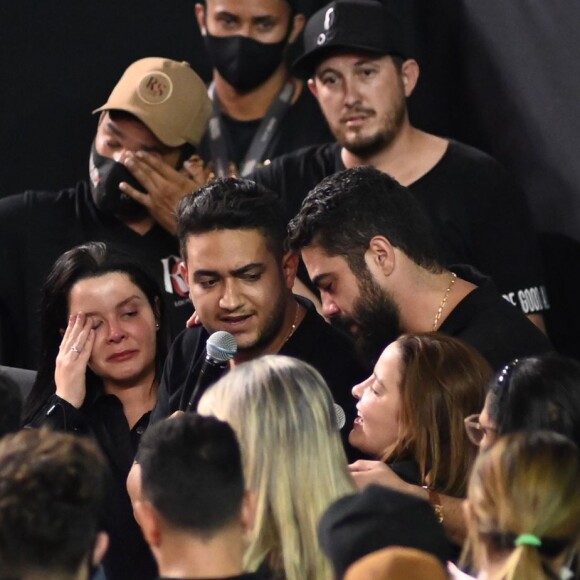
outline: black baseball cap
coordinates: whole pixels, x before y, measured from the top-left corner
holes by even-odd
[[[381,549],[392,546],[410,547],[432,554],[444,564],[452,555],[451,547],[432,507],[426,500],[388,488],[371,484],[361,492],[343,497],[331,504],[320,520],[318,534],[321,547],[332,563],[337,578],[342,578],[350,565],[366,555]]]
[[[319,62],[330,53],[342,50],[350,50],[373,53],[379,55],[393,54],[408,59],[408,52],[402,22],[388,7],[375,0],[335,0],[312,15],[308,21],[304,33],[304,53],[292,63],[297,74],[305,78],[311,77]]]

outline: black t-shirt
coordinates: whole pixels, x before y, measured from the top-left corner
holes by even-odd
[[[211,578],[197,577],[199,576],[188,578],[161,577],[157,580],[269,580],[270,577],[262,574],[256,573],[245,573],[240,575],[224,577],[217,578],[213,577]]]
[[[441,160],[429,172],[407,187],[421,203],[432,221],[442,252],[443,262],[447,264],[458,263],[470,264],[493,279],[503,297],[516,305],[526,314],[543,311],[549,307],[544,286],[538,245],[529,210],[523,192],[515,186],[501,166],[491,157],[478,150],[455,141],[450,142]],[[288,220],[297,214],[305,196],[325,177],[345,169],[341,156],[341,148],[338,142],[317,147],[310,147],[275,160],[269,165],[255,171],[250,177],[280,194],[286,206]]]
[[[183,328],[192,311],[185,283],[176,270],[180,260],[177,239],[157,224],[144,235],[138,234],[112,215],[101,212],[94,205],[88,184],[81,182],[76,187],[56,193],[33,191],[0,199],[0,364],[34,369],[38,363],[40,347],[39,318],[39,302],[43,283],[54,263],[61,254],[77,245],[91,241],[111,242],[123,247],[146,269],[156,278],[165,295],[165,309],[172,337],[176,336]]]
[[[110,474],[109,488],[107,492],[103,526],[109,535],[110,543],[103,562],[107,580],[125,580],[129,579],[152,580],[157,576],[157,565],[135,519],[126,486],[127,477],[135,456],[141,437],[149,423],[150,413],[144,414],[130,430],[121,402],[116,396],[103,394],[101,390],[89,388],[83,405],[79,410],[56,395],[51,395],[34,416],[28,426],[36,428],[44,426],[60,431],[91,437],[97,441],[107,460]]]
[[[514,359],[541,354],[553,350],[546,336],[516,308],[500,296],[492,281],[468,266],[454,265],[449,268],[461,278],[479,286],[466,296],[449,314],[439,328],[440,332],[462,340],[476,348],[487,360],[495,371],[499,370]]]
[[[304,319],[280,350],[279,354],[293,357],[308,363],[318,370],[328,385],[335,402],[343,408],[346,416],[346,421],[341,434],[349,460],[360,457],[360,453],[348,445],[347,438],[357,414],[356,403],[351,391],[353,386],[365,378],[367,374],[357,360],[350,338],[328,324],[316,311],[311,303],[302,297],[296,297],[308,309]],[[200,326],[182,332],[175,340],[166,361],[158,393],[158,401],[151,417],[152,423],[167,417],[177,410],[183,410],[180,405],[187,404],[197,380],[205,354],[205,346],[208,336],[207,330]]]
[[[288,110],[281,120],[265,153],[262,163],[298,149],[311,145],[326,143],[332,141],[333,137],[316,101],[307,88],[303,86],[302,91],[298,99]],[[227,140],[230,158],[239,168],[257,131],[262,119],[243,121],[235,120],[222,112],[221,120],[228,136]],[[208,134],[206,133],[200,146],[200,153],[203,159],[207,161],[211,159]]]

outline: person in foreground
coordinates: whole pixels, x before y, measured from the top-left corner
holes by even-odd
[[[140,437],[148,425],[150,413],[156,402],[158,379],[167,350],[167,340],[164,324],[162,294],[155,281],[129,257],[100,242],[94,242],[69,250],[56,262],[43,288],[42,305],[42,360],[35,383],[24,407],[25,423],[31,427],[49,426],[54,429],[92,436],[97,440],[106,455],[112,478],[106,513],[111,547],[103,563],[109,580],[125,579],[132,574],[142,580],[155,577],[155,563],[133,518],[125,482],[134,458]]]
[[[269,355],[240,365],[223,377],[204,394],[199,405],[199,412],[229,422],[240,441],[247,488],[256,493],[256,511],[254,524],[244,560],[246,570],[266,569],[274,575],[289,580],[329,580],[333,578],[331,565],[320,549],[317,538],[317,527],[320,516],[333,501],[353,491],[355,486],[349,473],[336,422],[336,416],[330,391],[317,371],[305,362],[278,355]]]
[[[323,311],[326,316],[341,321],[354,337],[361,350],[371,361],[393,340],[403,332],[414,333],[437,331],[463,340],[474,346],[497,370],[515,357],[539,354],[551,349],[546,336],[520,312],[500,296],[491,281],[469,266],[457,265],[446,268],[442,265],[431,224],[409,190],[384,173],[371,167],[357,167],[340,172],[323,180],[306,197],[299,212],[289,224],[289,242],[292,249],[301,252],[310,278],[320,291]]]
[[[580,539],[580,456],[578,448],[569,440],[553,432],[537,431],[525,433],[514,433],[503,437],[490,449],[482,453],[476,462],[469,484],[465,512],[469,534],[465,556],[474,563],[481,579],[492,580],[537,580],[574,577],[569,570],[562,569],[578,551]]]
[[[349,388],[364,377],[364,370],[357,360],[349,338],[330,326],[316,311],[311,302],[292,293],[298,260],[298,255],[285,249],[286,225],[278,198],[275,194],[245,179],[229,178],[217,180],[196,193],[184,198],[178,208],[178,232],[184,264],[183,277],[188,280],[190,296],[202,325],[184,330],[173,343],[162,377],[158,404],[152,416],[153,423],[184,407],[197,383],[205,355],[205,348],[208,335],[219,330],[231,333],[237,341],[237,353],[230,362],[230,367],[266,354],[280,353],[312,364],[323,376],[337,403],[344,409],[348,420],[354,420],[355,410]]]
[[[89,580],[107,549],[108,539],[100,526],[105,494],[106,467],[104,458],[94,442],[70,434],[56,433],[45,430],[24,430],[7,436],[0,441],[0,580]]]
[[[138,471],[131,476],[138,478],[132,497],[135,515],[158,563],[160,577],[167,580],[190,579],[206,579],[251,580],[263,577],[253,573],[243,574],[244,537],[252,522],[252,494],[245,490],[240,449],[234,433],[229,425],[212,417],[205,417],[188,413],[154,425],[144,435],[139,450]]]

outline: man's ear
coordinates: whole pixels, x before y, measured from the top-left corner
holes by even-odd
[[[295,252],[289,251],[283,256],[282,263],[282,268],[286,287],[291,290],[294,285],[296,276],[299,262],[299,255]]]
[[[401,77],[403,82],[405,97],[410,97],[414,90],[417,84],[419,77],[420,71],[418,63],[413,59],[408,59],[402,64],[401,73]]]
[[[109,537],[107,533],[103,531],[97,533],[92,555],[91,560],[93,566],[98,566],[102,561],[107,550],[109,546]]]
[[[200,31],[203,36],[207,35],[207,29],[205,23],[206,19],[205,18],[205,6],[200,3],[195,3],[195,14],[196,18]]]
[[[396,261],[395,250],[389,240],[383,236],[375,236],[370,240],[368,249],[365,255],[365,260],[370,271],[376,273],[380,276],[389,276],[394,269]]]
[[[146,541],[152,548],[160,546],[161,540],[161,523],[159,515],[152,504],[148,500],[144,499],[142,500],[138,500],[133,503],[133,508],[135,517],[143,533],[143,535]]]
[[[242,530],[244,534],[249,534],[252,530],[254,526],[255,520],[257,500],[257,496],[256,492],[249,490],[245,490],[240,517],[241,519]]]
[[[292,25],[292,30],[289,36],[289,42],[290,44],[294,43],[303,29],[306,21],[304,14],[294,14]]]
[[[318,91],[315,80],[314,78],[309,78],[307,82],[307,85],[310,91],[313,95],[314,97],[318,99]]]
[[[178,267],[178,273],[183,280],[187,286],[189,286],[188,277],[188,269],[185,260],[181,260],[178,264],[177,269]]]

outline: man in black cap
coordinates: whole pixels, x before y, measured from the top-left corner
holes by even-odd
[[[219,177],[235,174],[243,177],[255,168],[273,158],[302,147],[332,141],[332,136],[316,102],[301,79],[291,76],[288,65],[288,52],[304,28],[305,16],[298,8],[296,0],[207,0],[196,5],[196,16],[213,68],[213,77],[209,92],[213,102],[213,113],[209,130],[202,141],[201,154],[205,162],[210,162],[214,173]]]
[[[412,126],[408,116],[406,100],[413,92],[419,77],[419,65],[410,55],[401,23],[387,8],[372,0],[336,0],[313,15],[305,28],[305,52],[295,63],[297,70],[307,78],[310,89],[317,98],[338,143],[305,149],[280,159],[254,173],[251,178],[281,193],[285,199],[290,217],[296,213],[305,195],[324,177],[346,168],[364,165],[371,165],[390,175],[407,187],[423,205],[435,226],[444,255],[444,263],[466,263],[491,276],[505,298],[517,306],[542,328],[541,312],[548,307],[541,271],[536,239],[525,198],[509,179],[497,162],[482,152],[457,142],[426,133]]]

